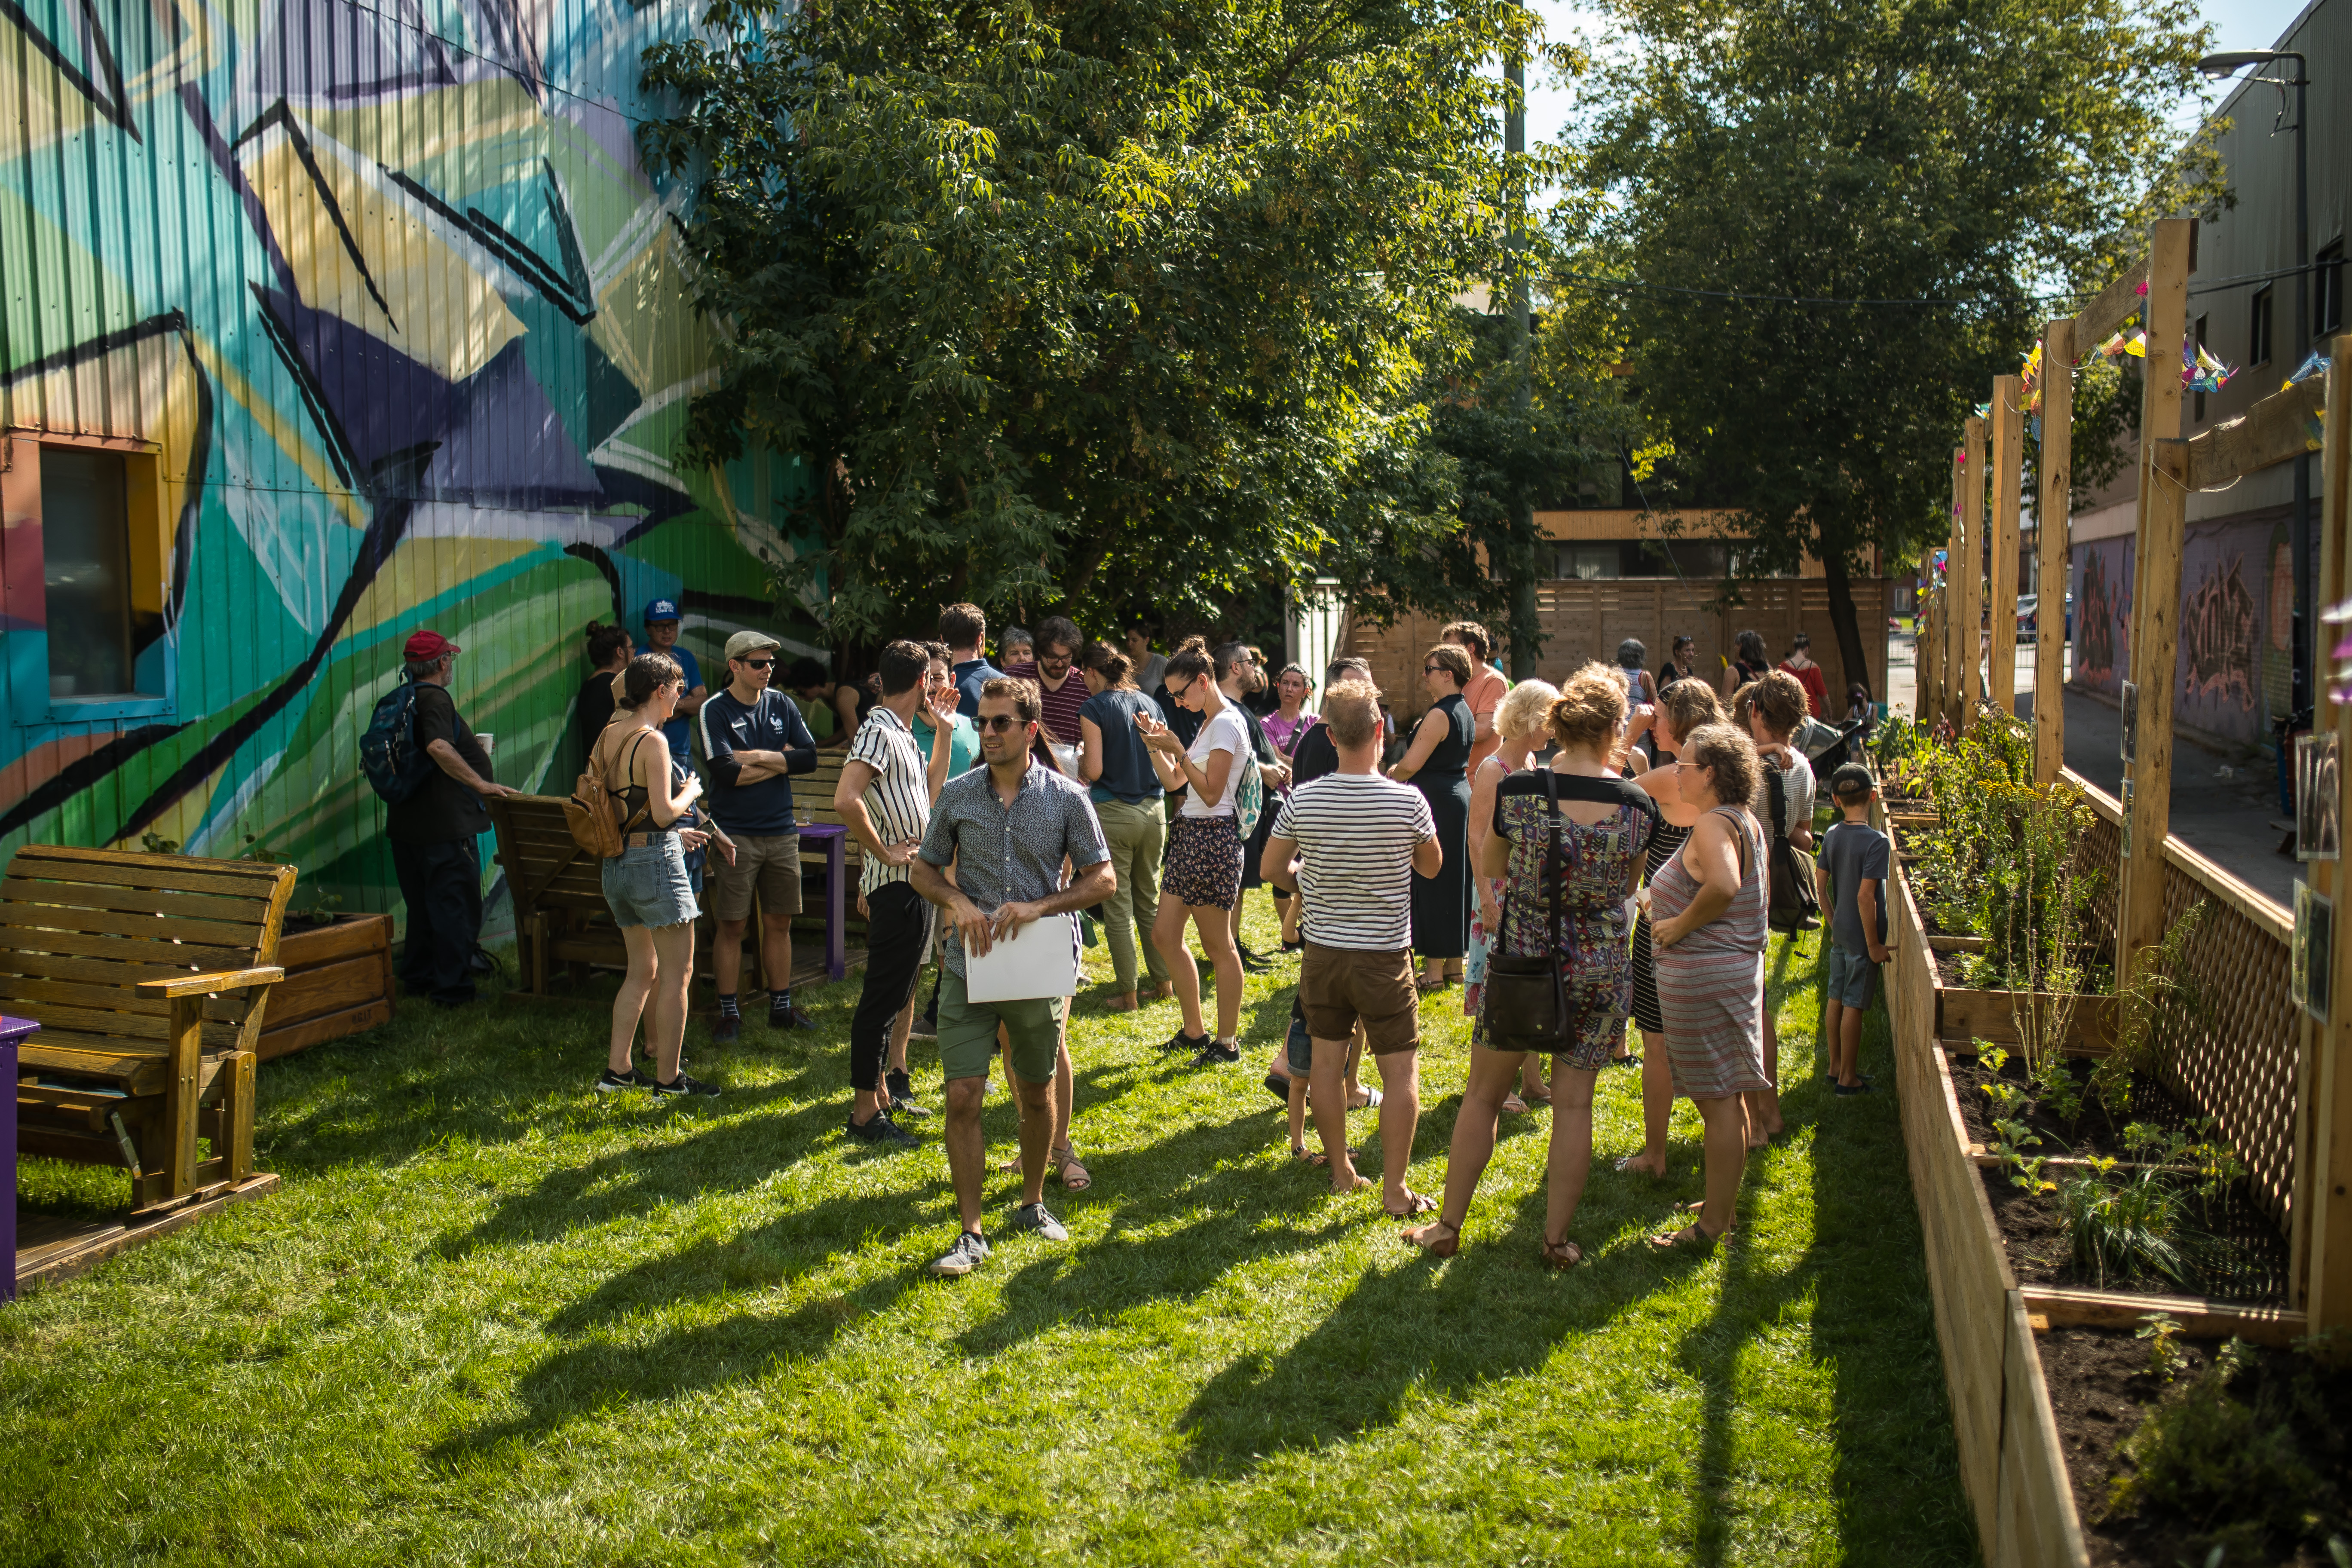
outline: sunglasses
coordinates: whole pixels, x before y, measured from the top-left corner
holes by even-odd
[[[1424,665],[1423,671],[1424,675],[1444,672],[1450,673],[1445,667],[1432,665]]]
[[[982,731],[1009,731],[1023,727],[1030,721],[1010,715],[990,715],[979,718],[976,721],[977,727]]]
[[[767,669],[772,667],[775,662],[774,658],[747,658],[740,661],[748,668],[755,669]]]

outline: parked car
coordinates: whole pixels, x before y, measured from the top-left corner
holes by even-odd
[[[2028,594],[2018,596],[2016,612],[2018,641],[2033,643],[2038,637],[2038,595]],[[2064,634],[2070,639],[2072,635],[2072,595],[2070,590],[2063,601]]]

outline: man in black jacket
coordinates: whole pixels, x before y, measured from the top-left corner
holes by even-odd
[[[814,770],[817,743],[794,702],[770,685],[780,643],[765,634],[746,630],[735,633],[725,646],[730,683],[706,700],[696,718],[712,781],[708,805],[713,819],[737,847],[732,862],[714,857],[709,870],[716,926],[714,961],[721,1013],[711,1033],[716,1041],[739,1037],[741,947],[756,889],[761,913],[761,953],[770,987],[770,1027],[814,1029],[815,1022],[793,1005],[791,921],[803,909],[799,837],[789,775]]]
[[[419,630],[404,646],[404,677],[416,687],[411,718],[414,743],[436,766],[406,798],[386,806],[386,836],[405,908],[406,928],[399,974],[404,989],[446,1007],[476,1000],[473,963],[482,917],[481,881],[477,836],[491,826],[483,799],[513,792],[492,781],[489,758],[458,712],[448,690],[455,657],[462,650],[435,631]]]

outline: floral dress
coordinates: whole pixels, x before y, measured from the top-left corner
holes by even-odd
[[[1563,812],[1559,824],[1560,854],[1552,872],[1560,879],[1560,941],[1555,948],[1549,929],[1549,894],[1542,879],[1549,838],[1545,785],[1539,772],[1521,771],[1506,779],[1498,790],[1493,826],[1512,846],[1502,896],[1501,930],[1488,936],[1489,952],[1525,956],[1556,952],[1578,1027],[1574,1044],[1555,1058],[1580,1070],[1601,1068],[1622,1045],[1633,997],[1627,896],[1659,817],[1648,795],[1620,780],[1556,775],[1561,803],[1614,804],[1617,811],[1598,825],[1580,824]],[[1486,996],[1483,993],[1473,1040],[1486,1045]]]

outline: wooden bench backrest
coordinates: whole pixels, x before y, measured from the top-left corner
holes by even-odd
[[[499,860],[505,873],[518,919],[524,921],[538,911],[579,910],[602,914],[609,909],[603,891],[601,861],[575,845],[564,816],[564,797],[509,795],[491,798],[488,805],[497,836]]]
[[[44,1027],[35,1039],[44,1051],[87,1051],[112,1056],[165,1054],[169,1003],[139,994],[136,983],[181,973],[233,971],[276,963],[284,911],[296,885],[296,868],[236,860],[28,845],[15,853],[0,883],[0,1011],[37,1019]],[[210,998],[205,1007],[204,1049],[252,1049],[267,987],[254,986]]]

